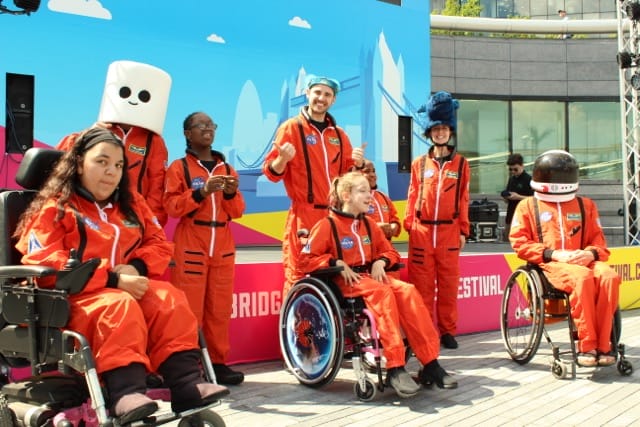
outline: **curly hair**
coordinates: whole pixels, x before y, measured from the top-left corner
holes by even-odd
[[[358,171],[351,171],[353,172],[348,172],[339,177],[335,178],[332,182],[329,198],[329,206],[339,210],[343,209],[344,202],[340,196],[343,192],[350,192],[355,185],[357,179],[366,178],[362,172]]]
[[[57,200],[56,204],[58,209],[56,220],[63,218],[65,206],[72,195],[82,188],[78,171],[78,166],[83,162],[85,153],[92,147],[99,143],[104,142],[110,143],[119,147],[123,150],[124,163],[122,176],[117,189],[111,196],[111,201],[119,204],[121,210],[129,220],[140,223],[139,219],[132,208],[133,195],[130,189],[127,171],[128,167],[127,159],[124,155],[124,145],[120,138],[107,129],[95,127],[82,132],[77,136],[71,149],[64,153],[53,169],[42,188],[20,218],[13,237],[19,237],[23,231],[29,219],[42,209],[46,201],[53,198]]]

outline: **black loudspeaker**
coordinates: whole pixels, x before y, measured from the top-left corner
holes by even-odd
[[[5,139],[5,151],[8,153],[23,153],[33,146],[34,106],[34,76],[20,74],[6,73],[6,98]]]
[[[398,173],[411,173],[412,151],[412,116],[398,116]]]

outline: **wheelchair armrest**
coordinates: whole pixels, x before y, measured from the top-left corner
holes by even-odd
[[[344,270],[344,268],[340,266],[332,266],[334,267],[330,267],[318,269],[313,271],[309,273],[308,274],[313,277],[321,277],[334,276],[338,274],[342,271]]]
[[[82,291],[88,281],[93,275],[97,267],[100,263],[100,258],[92,258],[85,262],[70,270],[62,270],[57,272],[57,278],[55,286],[56,289],[67,291],[70,295],[76,294]]]
[[[36,265],[10,265],[8,266],[0,266],[0,279],[12,279],[36,277],[40,278],[53,275],[58,271],[51,267]]]
[[[385,268],[385,271],[396,272],[394,271],[399,271],[405,267],[405,264],[403,263],[397,263],[395,264],[388,266],[390,267]]]

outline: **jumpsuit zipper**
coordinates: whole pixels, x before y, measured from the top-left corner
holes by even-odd
[[[320,132],[313,124],[309,123],[309,124],[320,136],[321,143],[324,161],[325,171],[325,178],[327,179],[328,187],[329,188],[331,188],[331,181],[329,167],[330,166],[326,148],[325,143],[324,135],[324,131]]]
[[[211,257],[213,256],[215,245],[216,231],[216,227],[211,227],[211,236],[210,240],[208,256]],[[212,217],[212,221],[216,222],[217,216],[217,208],[215,196],[215,192],[209,195],[211,199],[212,211],[211,209]],[[212,169],[210,173],[207,168],[198,160],[198,164],[206,171],[209,177],[213,176],[215,171],[218,167],[223,165],[225,163],[218,162]]]
[[[435,215],[432,221],[437,221],[439,214],[439,210],[440,198],[441,192],[440,192],[442,184],[442,176],[445,169],[445,165],[450,162],[448,160],[441,165],[437,162],[433,162],[438,165],[439,170],[438,175],[439,176],[436,194]],[[432,241],[433,248],[437,248],[437,240],[438,224],[434,224],[434,229]]]
[[[561,240],[561,246],[562,250],[565,250],[565,245],[564,226],[563,217],[561,205],[560,203],[557,203],[558,221],[559,228]]]
[[[96,202],[96,206],[101,220],[113,228],[115,232],[115,234],[112,245],[110,258],[111,266],[114,267],[118,264],[116,261],[116,250],[119,240],[120,235],[120,231],[119,227],[109,221],[107,213],[106,214],[105,209],[112,208],[111,202],[105,206],[103,210]]]
[[[355,238],[358,243],[358,248],[361,258],[361,265],[365,265],[366,261],[363,248],[361,239],[358,233],[359,225],[360,221],[356,219],[352,222],[351,227],[351,231]]]

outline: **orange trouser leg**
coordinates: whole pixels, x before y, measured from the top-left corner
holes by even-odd
[[[212,363],[226,363],[230,349],[229,328],[232,310],[235,258],[235,254],[227,257],[213,257],[212,264],[208,269],[202,328],[210,355]]]
[[[146,319],[148,330],[148,345],[147,350],[153,371],[157,371],[158,367],[173,353],[182,351],[198,349],[198,322],[191,309],[185,294],[170,283],[165,281],[149,280],[149,288],[139,303]]]
[[[597,285],[596,308],[596,327],[598,338],[597,350],[605,353],[611,351],[611,346],[615,344],[611,342],[611,333],[613,322],[613,317],[618,307],[619,299],[619,289],[621,281],[620,277],[613,269],[603,262],[595,262],[593,270],[595,280]]]
[[[400,323],[397,303],[393,291],[390,286],[378,282],[367,276],[363,276],[357,284],[353,287],[343,284],[339,285],[344,296],[362,296],[365,302],[366,307],[373,314],[382,345],[384,349],[384,354],[387,359],[387,368],[399,367],[405,365],[405,352],[403,338],[400,329]]]
[[[594,279],[593,271],[590,268],[578,265],[564,263],[553,262],[541,265],[547,277],[554,287],[570,294],[569,297],[571,308],[571,314],[577,330],[579,340],[577,349],[581,352],[587,352],[597,349],[598,341],[598,337],[596,327],[596,283]],[[613,317],[609,317],[610,322]]]
[[[147,291],[141,300],[136,300],[127,292],[116,289],[103,289],[97,292],[75,295],[70,298],[71,306],[70,321],[67,328],[82,334],[88,339],[94,354],[98,372],[103,372],[134,363],[141,363],[149,370],[154,370],[173,352],[197,348],[196,320],[189,308],[184,295],[167,282],[151,280]]]
[[[459,229],[456,223],[451,225],[418,225],[411,231],[409,240],[408,271],[409,282],[415,285],[421,295],[426,306],[437,321],[438,328],[441,335],[448,333],[454,335],[456,334],[458,316],[457,301],[459,282]]]
[[[438,358],[440,346],[439,336],[432,322],[424,321],[430,317],[428,311],[414,285],[390,278],[388,286],[392,289],[396,302],[400,308],[399,315],[400,324],[418,360],[424,365]]]

